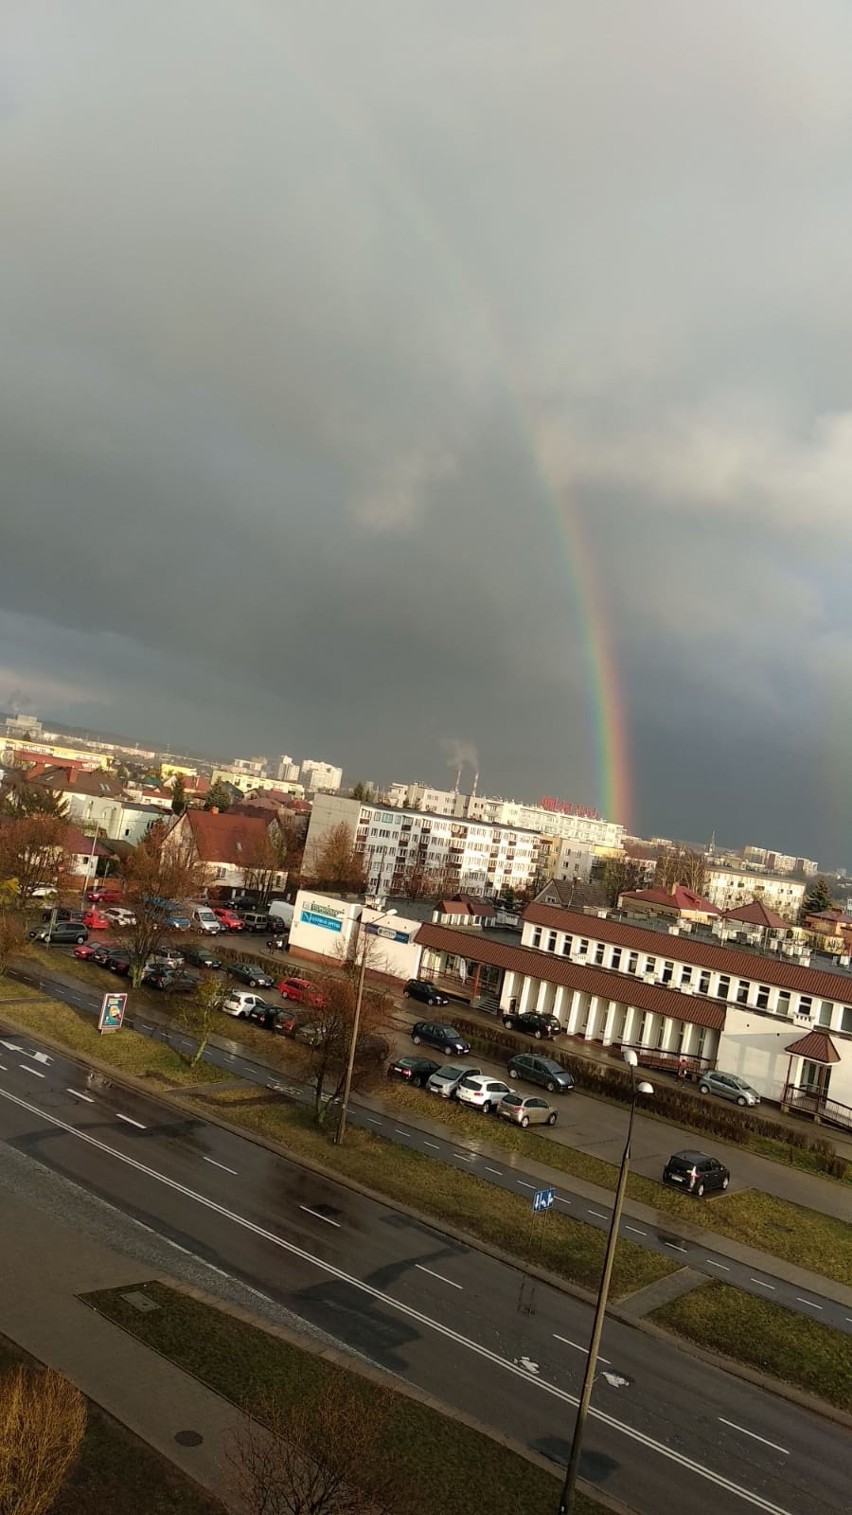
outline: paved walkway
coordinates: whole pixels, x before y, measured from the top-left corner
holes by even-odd
[[[209,1491],[223,1499],[226,1490],[223,1452],[243,1417],[223,1399],[83,1304],[77,1296],[98,1289],[137,1285],[153,1276],[151,1267],[95,1243],[4,1191],[2,1226],[0,1230],[0,1333],[42,1362],[60,1370],[77,1384],[83,1393]],[[202,1438],[197,1445],[186,1446],[178,1439],[186,1431]]]

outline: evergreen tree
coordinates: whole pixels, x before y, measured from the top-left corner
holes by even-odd
[[[186,794],[184,780],[182,774],[177,774],[173,787],[171,807],[173,813],[178,816],[184,813],[187,807]]]
[[[221,812],[227,811],[232,803],[232,796],[229,789],[219,780],[209,790],[203,808],[207,811],[215,809]]]
[[[802,917],[821,913],[832,908],[834,903],[828,883],[823,877],[819,876],[813,882],[805,895],[802,911]]]

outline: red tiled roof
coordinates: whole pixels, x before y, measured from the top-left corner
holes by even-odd
[[[243,867],[251,867],[258,857],[268,838],[267,822],[260,818],[238,815],[232,816],[227,812],[214,813],[201,810],[187,810],[184,818],[189,827],[201,862],[227,863]]]
[[[775,957],[709,942],[690,935],[671,937],[651,928],[561,908],[532,903],[524,912],[524,921],[633,949],[653,956],[666,958],[836,1000],[847,998],[852,1005],[852,979],[826,970],[790,963]]]
[[[654,904],[670,908],[674,914],[685,910],[698,911],[715,916],[720,913],[717,907],[711,902],[683,884],[676,884],[671,891],[656,887],[624,892],[619,898],[627,901]]]
[[[71,824],[67,828],[64,837],[63,846],[68,853],[75,856],[93,856],[93,848],[98,855],[102,855],[102,850],[99,842],[95,843],[93,838],[88,837],[75,825]]]
[[[790,924],[759,900],[755,899],[746,904],[724,912],[724,919],[758,926],[763,928],[779,930],[787,930]]]
[[[527,975],[663,1015],[718,1030],[724,1029],[725,1009],[720,1002],[683,994],[665,987],[649,984],[633,976],[593,967],[587,967],[560,956],[528,947],[511,945],[470,933],[458,928],[427,923],[419,928],[416,939],[418,944],[457,954],[467,959]]]
[[[826,1064],[831,1064],[841,1061],[840,1056],[829,1035],[825,1031],[813,1030],[793,1043],[788,1045],[785,1049],[788,1053],[814,1061]]]
[[[449,899],[442,900],[437,908],[442,915],[457,916],[468,916],[478,918],[493,917],[496,913],[494,907],[487,902],[478,900],[471,896],[465,895]]]

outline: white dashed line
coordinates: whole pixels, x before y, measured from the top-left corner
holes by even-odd
[[[7,1067],[4,1065],[0,1064],[0,1071],[8,1071]]]
[[[608,1214],[604,1212],[600,1212],[593,1210],[590,1207],[587,1212],[587,1213],[601,1219],[609,1219]]]
[[[676,1250],[682,1253],[687,1253],[687,1247],[667,1241],[663,1244],[673,1250]]]
[[[299,1208],[303,1211],[328,1224],[336,1228],[341,1228],[340,1223],[307,1206],[300,1204]]]
[[[119,1112],[115,1112],[116,1117],[124,1122],[142,1130],[147,1129],[144,1124],[124,1115]]]
[[[474,1161],[477,1154],[454,1151],[453,1156],[461,1160],[470,1161]]]
[[[624,1229],[638,1235],[645,1236],[647,1233],[643,1230],[634,1226],[626,1224]]]
[[[89,1103],[94,1103],[94,1099],[78,1090],[69,1087],[65,1090],[75,1097]]]
[[[417,1269],[426,1273],[444,1283],[461,1290],[463,1286],[455,1281],[451,1280],[423,1265],[419,1264],[414,1264]]]
[[[440,1150],[440,1143],[434,1142],[424,1139],[423,1144],[425,1146],[432,1148],[436,1150]]]
[[[237,1171],[205,1155],[202,1159],[209,1164],[218,1168],[232,1175],[237,1176]]]
[[[790,1455],[788,1450],[745,1428],[722,1417],[718,1417],[720,1422],[741,1433],[766,1445],[784,1455]]]
[[[585,1355],[588,1355],[588,1349],[568,1339],[553,1332],[554,1339],[566,1344]],[[598,1356],[596,1360],[609,1366],[611,1365],[610,1360],[602,1356]]]
[[[501,1177],[503,1176],[502,1171],[497,1169],[493,1167],[486,1167],[486,1171]]]
[[[410,1134],[408,1132],[400,1128],[394,1128],[396,1134],[401,1136],[406,1137]]]
[[[801,1297],[797,1297],[797,1301],[810,1307],[816,1310],[822,1311],[823,1306],[814,1302]]]
[[[46,1077],[44,1073],[28,1065],[20,1064],[19,1067],[33,1075],[42,1078]]]
[[[774,1291],[776,1286],[757,1278],[751,1277],[750,1282],[764,1288]]]
[[[709,1265],[724,1271],[731,1271],[729,1266],[710,1258],[704,1260]]]
[[[572,1201],[561,1196],[556,1196],[556,1202],[569,1206],[572,1204]]]
[[[522,1180],[517,1180],[518,1185],[532,1190],[536,1189],[536,1185]]]
[[[366,1120],[370,1123],[377,1125],[382,1124],[379,1118],[367,1116]]]

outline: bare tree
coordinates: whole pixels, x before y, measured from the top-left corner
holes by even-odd
[[[19,902],[25,904],[32,896],[33,890],[41,883],[56,885],[66,871],[67,865],[65,846],[67,823],[62,817],[39,811],[33,811],[5,817],[0,824],[0,874],[3,878],[16,880]]]
[[[394,880],[394,894],[412,901],[431,897],[436,898],[441,894],[442,875],[419,862],[415,862],[405,867]]]
[[[14,956],[28,950],[28,942],[23,924],[19,917],[10,913],[7,908],[0,906],[0,979],[4,976],[7,970],[10,959]]]
[[[343,821],[328,830],[322,837],[317,848],[312,873],[312,880],[317,887],[355,892],[362,892],[367,881],[362,854],[356,849],[352,828]]]
[[[250,1515],[414,1515],[414,1496],[395,1460],[387,1455],[386,1444],[396,1396],[389,1391],[365,1390],[351,1374],[334,1368],[312,1393],[302,1393],[286,1408],[266,1401],[252,1408],[245,1429],[238,1433],[227,1453],[238,1499]]]
[[[622,893],[642,888],[645,882],[645,869],[643,863],[628,857],[613,857],[606,860],[601,871],[600,881],[605,903],[611,908],[615,908]]]
[[[136,922],[121,933],[130,955],[130,973],[134,988],[139,986],[146,963],[156,948],[174,932],[168,921],[172,907],[199,891],[203,884],[203,871],[191,840],[175,842],[170,836],[168,826],[156,822],[123,862],[121,871],[124,884],[124,899]]]
[[[213,973],[202,977],[194,991],[181,1005],[181,1021],[189,1033],[197,1038],[197,1044],[189,1061],[192,1068],[201,1061],[211,1035],[216,1027],[223,1003],[228,991],[225,983]]]
[[[84,1398],[76,1387],[60,1373],[50,1368],[18,1366],[9,1370],[0,1381],[0,1510],[3,1515],[46,1515],[53,1505],[78,1456],[86,1425],[87,1410]]]
[[[339,1101],[343,1092],[346,1067],[356,1011],[358,967],[350,961],[345,978],[327,977],[321,981],[322,1004],[311,1009],[304,1039],[308,1047],[308,1074],[314,1089],[314,1113],[318,1124],[324,1124],[329,1107]],[[383,1033],[388,1013],[387,995],[366,986],[362,998],[352,1088],[362,1088],[382,1072],[389,1050],[389,1045]]]
[[[244,871],[244,887],[257,895],[257,901],[262,910],[267,907],[279,873],[286,872],[289,847],[289,839],[279,828],[277,821],[273,821],[267,829],[263,838],[253,846],[249,860]]]
[[[698,894],[702,894],[706,884],[706,859],[702,854],[687,848],[678,847],[666,849],[660,856],[657,862],[654,878],[655,885],[670,892],[680,883]]]

